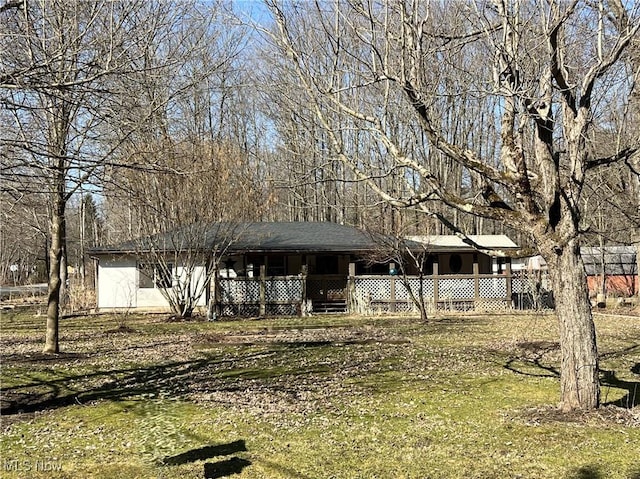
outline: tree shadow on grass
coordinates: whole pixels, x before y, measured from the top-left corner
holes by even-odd
[[[100,370],[92,373],[75,375],[61,374],[57,371],[54,379],[39,379],[34,375],[31,383],[2,389],[0,414],[4,416],[19,413],[29,413],[76,404],[82,404],[102,399],[119,400],[138,395],[163,393],[174,396],[179,394],[186,387],[196,381],[206,381],[207,373],[214,374],[221,369],[227,371],[233,367],[233,360],[203,358],[199,359],[159,364],[135,368]],[[251,360],[252,355],[244,357]],[[256,353],[255,357],[262,356]]]
[[[207,446],[196,449],[193,449],[174,456],[169,456],[162,459],[161,464],[169,466],[180,465],[193,462],[200,460],[206,460],[214,457],[230,455],[240,452],[244,452],[248,451],[244,440],[238,440],[230,443],[211,446]]]
[[[587,465],[578,468],[573,471],[571,471],[567,477],[567,479],[603,479],[608,476],[602,469],[599,465]],[[640,467],[636,467],[630,470],[625,477],[629,479],[640,479]]]
[[[567,479],[604,479],[604,476],[600,467],[596,465],[586,465],[578,468],[570,473],[567,477]]]
[[[231,476],[229,475],[240,474],[243,469],[251,465],[251,461],[237,457],[233,457],[226,460],[218,461],[214,463],[204,463],[204,479],[216,479]]]
[[[528,376],[548,378],[560,378],[560,371],[556,367],[545,363],[545,356],[550,352],[559,349],[551,343],[541,342],[539,343],[523,343],[518,346],[527,351],[531,354],[512,356],[505,361],[504,368],[517,374]],[[611,401],[603,404],[605,406],[616,406],[621,408],[630,409],[640,405],[640,381],[629,381],[618,378],[615,370],[601,370],[600,382],[602,386],[625,390],[627,394],[623,397],[615,401]],[[637,349],[637,344],[623,350],[605,354],[600,357],[621,356]],[[637,363],[629,370],[636,375],[640,375],[640,363]]]
[[[230,443],[193,449],[183,453],[173,456],[165,457],[159,464],[163,466],[171,466],[180,465],[197,461],[210,459],[215,457],[232,455],[238,452],[247,452],[248,450],[244,440],[238,440]],[[204,479],[216,479],[241,473],[243,469],[253,464],[251,461],[234,456],[228,459],[212,462],[208,462],[204,464]],[[263,458],[258,463],[287,477],[301,479],[311,479],[307,476],[302,474],[291,468]]]
[[[544,363],[548,354],[558,350],[560,348],[559,343],[555,342],[541,341],[536,341],[532,342],[523,342],[516,345],[522,350],[522,354],[509,357],[506,361],[503,367],[508,370],[516,374],[535,377],[552,378],[560,378],[560,371],[554,366]]]
[[[164,466],[175,466],[190,463],[201,460],[202,461],[216,457],[232,455],[238,452],[246,452],[247,448],[244,440],[240,440],[229,443],[212,446],[207,446],[190,450],[174,456],[166,457],[159,463]],[[217,479],[241,473],[243,469],[251,465],[251,461],[234,456],[230,458],[214,462],[208,462],[204,464],[204,479]]]
[[[637,406],[640,406],[640,382],[623,380],[618,378],[615,371],[603,370],[601,372],[603,375],[601,382],[603,385],[625,390],[627,390],[627,394],[618,400],[607,403],[605,405],[612,405],[627,409],[631,409]],[[640,374],[640,363],[636,363],[630,370],[635,374]]]
[[[601,467],[597,465],[586,465],[588,466],[583,466],[575,470],[569,477],[569,479],[602,479],[606,476],[603,472]]]
[[[306,343],[292,344],[262,345],[267,347],[258,351],[239,351],[230,355],[224,352],[214,356],[201,357],[197,359],[154,364],[128,368],[106,368],[88,373],[69,374],[62,365],[56,365],[55,369],[47,371],[44,379],[41,371],[26,372],[20,376],[29,380],[19,385],[3,388],[0,398],[0,414],[5,424],[18,420],[20,415],[28,415],[35,412],[101,400],[124,400],[142,396],[185,397],[191,394],[211,393],[250,394],[250,388],[260,384],[262,391],[284,393],[287,397],[296,398],[299,393],[296,377],[314,377],[318,380],[335,372],[335,368],[327,364],[326,360],[306,362],[302,365],[297,361],[298,352],[311,346],[320,346]],[[289,382],[282,378],[293,378]]]
[[[176,362],[137,368],[101,370],[92,373],[75,375],[61,374],[57,371],[55,379],[39,379],[34,375],[30,383],[3,389],[0,401],[0,414],[4,416],[19,413],[28,413],[103,399],[117,400],[136,395],[154,393],[172,385],[174,379],[202,370],[212,363],[208,358],[189,361]]]

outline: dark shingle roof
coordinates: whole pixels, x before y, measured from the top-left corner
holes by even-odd
[[[378,247],[370,235],[356,228],[333,223],[321,222],[262,222],[249,224],[239,235],[238,239],[231,245],[231,250],[240,251],[273,252],[318,252],[322,251],[335,252],[369,251]]]
[[[91,249],[90,253],[95,255],[139,252],[144,249],[143,245],[153,246],[168,251],[188,248],[179,246],[198,241],[197,248],[210,249],[225,242],[230,244],[228,252],[296,252],[300,253],[325,252],[339,253],[344,252],[365,252],[374,250],[380,247],[374,240],[372,235],[356,228],[327,222],[255,222],[235,225],[217,224],[206,229],[202,228],[198,234],[195,229],[178,230],[148,239],[129,241],[115,245]]]

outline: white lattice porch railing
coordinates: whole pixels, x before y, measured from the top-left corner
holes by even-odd
[[[254,278],[219,278],[217,285],[217,306],[220,316],[236,316],[281,315],[296,315],[300,312],[303,301],[305,286],[305,278],[301,276],[276,276],[278,277]]]
[[[423,277],[379,276],[354,276],[354,303],[359,311],[413,311],[417,309],[416,301],[422,300],[428,309],[468,310],[472,309],[495,310],[511,307],[511,299],[510,276],[502,275],[455,275]]]
[[[348,303],[350,312],[408,312],[417,311],[416,298],[421,298],[427,310],[482,310],[487,311],[502,310],[513,307],[528,307],[543,308],[550,307],[547,279],[545,275],[507,274],[503,275],[446,275],[422,277],[408,277],[381,275],[349,276],[288,276],[245,278],[222,278],[218,279],[217,303],[220,315],[292,315],[301,314],[308,309],[312,302],[341,301]]]

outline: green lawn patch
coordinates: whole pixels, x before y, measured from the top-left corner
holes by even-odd
[[[595,413],[563,415],[557,412],[559,353],[553,315],[489,315],[444,317],[425,324],[414,318],[321,316],[221,322],[167,322],[161,315],[131,315],[121,329],[122,317],[103,315],[63,319],[61,327],[61,355],[41,355],[44,319],[35,311],[14,310],[1,316],[2,397],[1,478],[192,478],[213,477],[261,478],[603,478],[640,479],[640,319],[597,317],[605,407]]]

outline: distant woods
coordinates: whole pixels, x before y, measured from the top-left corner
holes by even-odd
[[[333,221],[393,234],[450,233],[480,234],[509,233],[519,245],[537,245],[550,264],[567,253],[565,266],[575,272],[582,267],[572,253],[581,244],[640,243],[639,120],[640,6],[616,0],[566,3],[525,1],[457,2],[393,1],[282,2],[172,1],[124,2],[0,1],[0,138],[1,184],[0,279],[3,283],[46,280],[49,285],[49,332],[55,331],[69,273],[90,286],[89,247],[133,239],[195,222],[256,220]],[[57,351],[57,335],[48,333],[46,351]]]
[[[491,43],[506,33],[497,16],[481,16],[482,5],[471,2],[415,8],[395,2],[350,2],[265,5],[219,2],[92,2],[91,8],[78,8],[64,2],[3,2],[0,14],[3,48],[0,75],[0,141],[1,181],[0,282],[45,281],[49,273],[53,218],[65,218],[59,258],[84,279],[91,266],[84,251],[91,246],[122,241],[171,227],[178,214],[183,220],[237,216],[252,220],[334,221],[386,232],[449,233],[452,225],[469,234],[509,233],[521,245],[531,240],[502,221],[451,206],[431,189],[420,169],[398,164],[397,155],[410,158],[438,178],[441,189],[472,204],[482,201],[487,186],[481,170],[452,159],[428,137],[430,129],[443,133],[437,142],[453,144],[497,165],[509,158],[502,144],[505,124],[494,80],[504,80],[501,87],[533,92],[543,64],[523,73],[536,52],[527,53],[529,39],[519,33],[495,52],[524,54],[515,73],[491,51]],[[635,34],[604,83],[593,90],[595,111],[586,150],[589,157],[602,160],[602,168],[589,170],[580,203],[583,238],[593,245],[638,241],[640,220],[640,161],[619,154],[638,143],[640,41]],[[402,68],[419,88],[438,85],[423,106],[429,115],[429,128],[417,121],[399,82]],[[602,56],[615,35],[611,26],[596,19],[595,54]],[[524,122],[515,124],[520,151],[533,152],[533,129]],[[404,45],[386,41],[385,18],[403,25]],[[630,25],[639,12],[612,1],[610,15]],[[571,57],[586,59],[591,52],[574,38]],[[292,51],[283,47],[277,19],[283,18]],[[327,95],[328,103],[310,101],[308,88]],[[588,18],[591,11],[579,1],[573,13]],[[536,7],[522,5],[520,16],[534,15]],[[505,185],[498,184],[493,195],[511,195]],[[299,67],[305,67],[309,85],[301,84]],[[354,158],[356,170],[340,158]],[[518,84],[504,82],[517,72]],[[367,114],[380,123],[367,126]]]

